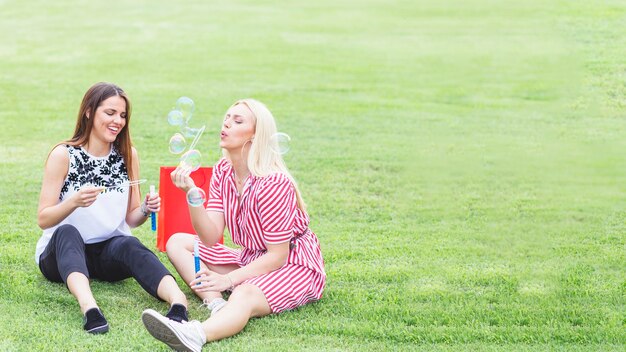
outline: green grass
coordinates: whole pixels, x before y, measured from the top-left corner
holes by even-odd
[[[223,112],[237,98],[254,97],[266,103],[276,116],[280,130],[292,136],[291,152],[285,157],[310,207],[311,226],[321,240],[329,280],[322,301],[285,314],[251,321],[241,334],[209,346],[216,350],[423,350],[452,351],[621,350],[626,342],[626,138],[626,6],[623,2],[523,1],[292,1],[281,4],[265,1],[213,1],[174,5],[161,1],[110,2],[0,1],[0,315],[0,350],[166,350],[142,326],[139,315],[144,308],[167,309],[130,280],[115,284],[93,283],[94,293],[111,324],[110,334],[90,337],[81,330],[79,307],[63,286],[45,281],[33,261],[34,246],[41,233],[36,224],[36,211],[44,161],[52,145],[70,136],[82,94],[93,83],[103,80],[120,84],[133,99],[132,134],[141,159],[141,176],[156,184],[159,166],[177,162],[167,151],[167,141],[175,131],[164,118],[178,97],[185,94],[196,101],[195,123],[209,125],[200,146],[207,166],[218,159],[216,132]],[[155,237],[146,225],[133,233],[152,249]],[[188,289],[192,319],[207,317]],[[159,257],[173,271],[164,254]]]

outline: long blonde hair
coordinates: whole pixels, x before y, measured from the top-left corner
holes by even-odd
[[[237,105],[242,104],[246,105],[252,113],[255,124],[255,131],[254,138],[249,151],[247,159],[247,166],[251,174],[258,177],[263,177],[275,173],[282,173],[290,179],[294,186],[298,206],[302,211],[306,210],[306,205],[302,197],[296,182],[285,164],[281,155],[273,150],[278,150],[278,147],[276,138],[272,138],[277,132],[276,122],[272,114],[264,104],[254,99],[243,99],[235,102],[229,109]],[[226,158],[230,159],[227,149],[222,149],[222,153]]]

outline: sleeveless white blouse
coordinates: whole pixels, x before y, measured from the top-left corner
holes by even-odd
[[[76,209],[60,223],[52,227],[45,229],[36,246],[35,261],[39,264],[39,258],[48,244],[55,230],[63,224],[70,224],[77,228],[86,244],[98,243],[116,236],[131,236],[130,228],[125,220],[128,206],[129,186],[122,186],[107,189],[101,193],[93,204],[88,207],[80,207]],[[59,203],[69,198],[86,185],[109,187],[129,181],[127,171],[123,158],[113,146],[108,156],[98,157],[90,155],[83,147],[66,145],[69,156],[69,169],[59,197]]]

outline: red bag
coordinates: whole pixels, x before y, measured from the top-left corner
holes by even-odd
[[[171,180],[170,174],[176,167],[161,166],[160,171],[160,179],[158,192],[161,198],[161,208],[158,214],[157,235],[157,248],[161,251],[165,251],[168,239],[174,234],[180,232],[195,234],[190,218],[188,206],[185,193],[179,189],[175,187]],[[208,202],[209,187],[212,173],[212,167],[202,167],[190,175],[194,181],[196,186],[202,189],[207,195]],[[206,207],[207,201],[202,205]],[[223,243],[223,238],[218,243]]]

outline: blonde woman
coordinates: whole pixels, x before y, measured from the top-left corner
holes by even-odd
[[[260,102],[250,99],[236,101],[227,111],[223,122],[220,145],[224,156],[214,167],[209,192],[208,207],[189,207],[193,226],[198,235],[180,233],[170,237],[167,246],[167,253],[178,272],[211,311],[210,318],[202,323],[195,321],[184,323],[175,322],[152,310],[144,311],[142,318],[147,330],[155,337],[176,350],[200,351],[205,343],[234,335],[243,329],[250,318],[289,310],[320,299],[325,283],[326,276],[318,239],[308,227],[309,219],[297,186],[279,154],[274,152],[276,125],[271,112]],[[194,186],[189,170],[179,167],[171,174],[172,182],[185,193]],[[236,245],[242,246],[239,251],[217,243],[226,227]],[[202,268],[197,277],[194,272],[193,251],[198,240]],[[221,295],[227,291],[232,292],[227,302]]]

